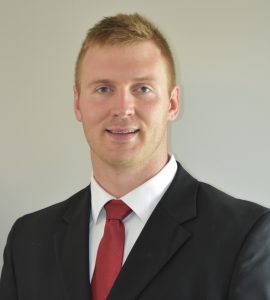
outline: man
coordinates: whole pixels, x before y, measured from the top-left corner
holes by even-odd
[[[186,172],[167,150],[167,122],[176,119],[179,109],[179,88],[176,84],[173,58],[166,40],[152,24],[138,14],[130,15],[120,15],[106,18],[90,29],[80,51],[76,65],[74,95],[74,108],[77,119],[81,122],[90,149],[93,172],[90,185],[64,202],[23,217],[17,221],[10,232],[5,252],[0,287],[0,300],[30,300],[91,299],[130,300],[134,299],[229,300],[270,300],[270,210],[256,204],[235,199],[204,183],[199,182]],[[120,217],[111,216],[117,210],[123,210]]]

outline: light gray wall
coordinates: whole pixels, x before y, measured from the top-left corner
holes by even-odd
[[[270,94],[269,84],[270,74],[270,43],[269,38],[270,20],[269,16],[270,4],[269,0],[230,0],[224,1],[212,0],[185,0],[158,1],[154,0],[116,1],[57,0],[53,1],[29,0],[20,1],[0,0],[0,71],[1,93],[0,128],[1,144],[0,167],[1,172],[0,191],[0,252],[2,253],[8,232],[15,219],[22,215],[63,200],[89,183],[90,167],[88,151],[80,126],[75,120],[72,109],[73,66],[79,47],[87,29],[102,17],[120,12],[141,12],[158,24],[167,37],[175,53],[182,91],[182,114],[172,127],[170,135],[171,147],[176,156],[191,173],[199,179],[210,183],[233,195],[270,206],[270,199],[268,194],[270,162],[269,158],[270,148],[269,136]]]

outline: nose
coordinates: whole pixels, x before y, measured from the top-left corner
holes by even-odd
[[[133,114],[134,116],[134,98],[131,93],[127,90],[123,90],[121,91],[120,91],[114,95],[114,99],[112,105],[112,113],[114,117],[119,117],[123,118],[132,116]]]

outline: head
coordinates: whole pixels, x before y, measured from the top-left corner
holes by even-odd
[[[178,111],[179,87],[175,85],[175,74],[172,56],[166,41],[155,27],[146,20],[137,14],[133,15],[122,15],[106,18],[90,29],[80,51],[76,66],[76,74],[74,90],[74,108],[77,119],[82,123],[86,138],[90,148],[93,170],[102,169],[106,166],[117,168],[132,168],[149,166],[149,169],[158,171],[168,158],[167,145],[167,122],[176,119]]]
[[[135,13],[136,14],[119,14],[115,16],[106,17],[89,30],[83,42],[76,62],[75,71],[75,85],[79,93],[80,91],[80,74],[82,61],[89,47],[95,45],[103,46],[108,45],[116,45],[120,46],[133,45],[142,42],[149,41],[154,43],[160,51],[165,60],[167,65],[168,87],[169,93],[176,84],[176,75],[174,62],[172,53],[168,44],[165,38],[157,28],[145,18],[139,14]]]

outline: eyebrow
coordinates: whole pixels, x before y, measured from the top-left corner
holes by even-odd
[[[91,82],[86,86],[90,87],[98,84],[112,84],[113,82],[114,81],[109,79],[103,78],[105,79],[98,79]],[[138,77],[131,80],[135,82],[154,81],[155,80],[153,76],[144,76],[142,77]]]
[[[92,81],[86,86],[90,87],[97,84],[111,84],[112,82],[111,80],[105,79],[99,79],[97,80]]]
[[[134,81],[139,82],[149,81],[153,81],[156,79],[152,76],[146,76],[142,77],[134,78]]]

